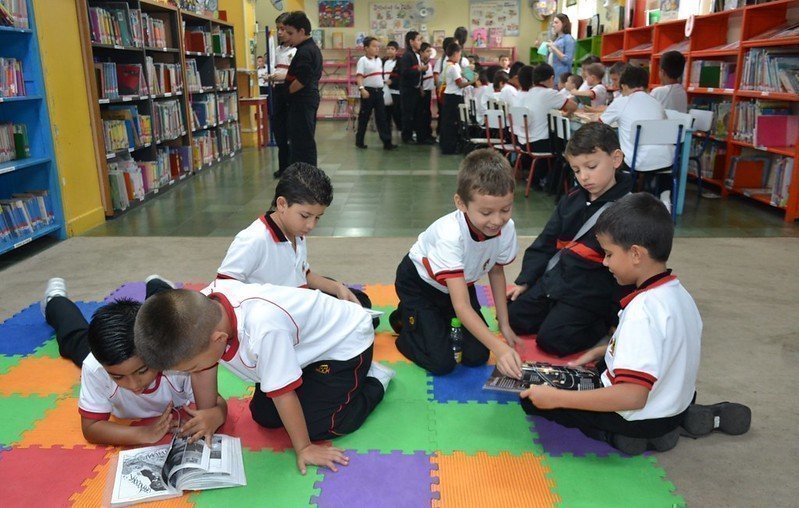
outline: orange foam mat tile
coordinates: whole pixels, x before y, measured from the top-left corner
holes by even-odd
[[[393,284],[367,284],[363,286],[363,290],[369,297],[373,306],[378,307],[391,306],[395,307],[399,304],[399,299],[397,295]]]
[[[71,362],[61,358],[39,357],[27,357],[20,360],[18,364],[12,367],[4,374],[0,376],[0,396],[19,395],[39,395],[44,396],[54,394],[65,394],[71,392],[74,385],[80,382],[80,369]]]
[[[439,493],[439,500],[433,500],[433,507],[459,506],[459,508],[472,507],[479,508],[492,506],[501,507],[514,506],[537,507],[553,507],[562,500],[554,493],[555,483],[547,477],[550,471],[542,462],[543,458],[530,453],[525,453],[517,456],[504,452],[496,456],[490,456],[483,452],[471,456],[461,452],[456,452],[451,455],[436,454],[432,459],[433,463],[438,465],[438,470],[430,473],[438,477],[439,483],[432,485],[432,490]]]
[[[88,443],[83,436],[81,428],[77,399],[71,397],[60,400],[53,409],[47,412],[43,418],[36,423],[34,427],[23,434],[21,441],[15,446],[22,447],[40,446],[45,448],[59,446],[66,448],[78,447],[95,448],[99,446]]]
[[[409,362],[409,360],[398,351],[395,344],[396,340],[396,336],[392,333],[384,332],[376,333],[374,346],[373,361],[394,362]]]

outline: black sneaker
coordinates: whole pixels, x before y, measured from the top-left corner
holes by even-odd
[[[360,149],[367,149],[368,147],[368,146],[362,143],[356,143],[355,146]]]
[[[395,145],[390,143],[384,145],[383,149],[387,151],[394,150],[398,148],[398,145]]]
[[[704,405],[694,404],[690,405],[685,415],[682,426],[686,431],[694,436],[704,436],[717,429],[727,434],[734,435],[740,435],[745,433],[749,430],[751,422],[751,409],[739,403],[723,402],[711,405]]]
[[[283,172],[282,170],[278,170],[278,171],[273,172],[273,177],[276,179],[278,179],[282,177]]]
[[[389,323],[391,327],[395,333],[399,334],[402,328],[402,323],[398,308],[390,313],[389,318]]]
[[[616,434],[612,436],[611,443],[614,447],[626,454],[631,456],[638,455],[650,450],[664,452],[672,449],[676,446],[680,436],[680,429],[678,427],[665,435],[654,438],[637,438]]]

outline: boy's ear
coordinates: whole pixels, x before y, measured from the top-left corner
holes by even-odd
[[[624,160],[624,154],[621,149],[615,149],[611,154],[610,153],[614,169],[618,170],[621,166]]]
[[[457,208],[461,211],[465,213],[466,209],[466,204],[458,194],[456,194],[458,193],[454,194],[454,202]]]
[[[278,196],[276,200],[276,209],[281,212],[288,208],[288,203],[285,197],[281,196]]]
[[[629,251],[632,258],[633,264],[637,265],[641,263],[648,255],[648,251],[645,247],[635,244],[630,247]]]
[[[229,337],[227,333],[221,331],[215,330],[216,331],[212,332],[211,339],[211,343],[215,343],[222,342],[226,344],[228,340]]]

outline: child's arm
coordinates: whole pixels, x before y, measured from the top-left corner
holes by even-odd
[[[336,464],[348,465],[348,457],[343,454],[343,450],[335,447],[318,445],[311,443],[308,433],[307,426],[303,411],[296,393],[292,390],[272,399],[285,428],[289,435],[296,454],[297,467],[304,476],[308,465],[326,466],[336,473]]]
[[[162,415],[152,424],[143,426],[130,426],[105,420],[97,420],[81,415],[81,427],[83,435],[88,442],[95,444],[122,446],[126,446],[157,443],[177,424],[174,420],[171,402]]]
[[[593,97],[593,93],[591,89],[585,90],[580,90],[576,89],[570,93],[572,94],[570,95],[576,96]]]
[[[195,400],[196,410],[185,408],[187,413],[192,417],[181,429],[182,435],[193,433],[188,441],[193,442],[204,436],[209,443],[212,435],[226,421],[227,409],[226,402],[218,395],[217,380],[218,364],[210,368],[202,371],[191,373],[191,382]]]
[[[468,288],[464,278],[460,277],[446,278],[446,283],[449,290],[451,299],[456,315],[465,327],[484,345],[497,357],[497,366],[503,375],[520,379],[522,375],[521,368],[521,359],[516,351],[493,334],[471,306]]]
[[[507,301],[505,297],[505,293],[507,286],[503,265],[496,264],[488,273],[489,281],[495,305],[496,315],[499,328],[500,331],[507,341],[509,345],[513,348],[519,340],[517,336],[510,327],[508,317]]]
[[[351,290],[344,284],[327,278],[326,278],[311,271],[307,273],[307,279],[308,287],[312,289],[317,289],[325,293],[335,296],[340,299],[350,301],[359,304],[360,303]]]
[[[568,366],[581,366],[594,361],[598,360],[603,357],[607,349],[607,344],[602,344],[586,351],[578,358],[575,360],[567,363]]]
[[[521,393],[519,397],[528,397],[538,409],[554,409],[558,408],[582,410],[600,412],[610,412],[641,409],[646,405],[649,391],[646,387],[632,383],[619,383],[609,387],[586,391],[579,391],[563,390],[548,386],[532,386]]]

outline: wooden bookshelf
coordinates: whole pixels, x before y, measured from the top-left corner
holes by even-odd
[[[105,216],[112,217],[155,197],[199,171],[240,150],[236,86],[216,87],[216,69],[235,68],[232,26],[226,22],[182,11],[172,5],[156,0],[127,0],[131,32],[134,24],[140,24],[143,37],[147,18],[157,21],[162,40],[134,40],[133,33],[126,42],[98,40],[98,23],[92,9],[110,5],[104,0],[76,0],[84,61],[84,75],[89,84],[91,115],[90,119],[95,139],[95,150]],[[234,94],[233,121],[208,122],[207,129],[212,133],[208,143],[214,147],[212,160],[205,164],[196,163],[198,153],[197,130],[192,130],[192,106],[194,94],[189,92],[186,68],[188,58],[195,58],[203,63],[199,67],[209,86],[203,92],[213,96],[214,113],[218,114],[218,94]],[[138,115],[149,116],[152,128],[152,140],[120,151],[106,146],[104,122],[112,110],[135,105]],[[140,64],[146,86],[134,94],[114,96],[101,89],[95,66],[96,61],[119,65]],[[157,163],[156,178],[148,180],[143,168],[144,191],[132,196],[129,187],[126,203],[119,197],[119,172],[110,170],[115,165],[125,163],[129,158],[136,164]],[[209,36],[221,30],[230,30],[230,51],[214,53],[213,47],[196,56],[186,49],[184,26],[206,28]],[[165,78],[160,89],[156,88],[157,78],[152,80],[148,69],[148,60],[159,75],[163,71]],[[222,137],[228,142],[232,136],[237,140],[232,149],[222,150]],[[177,114],[166,115],[170,122],[157,121],[159,111],[170,111]],[[117,7],[121,2],[115,2],[110,6]],[[167,78],[171,72],[174,79]]]
[[[27,0],[28,26],[0,26],[0,57],[13,58],[21,62],[25,88],[24,94],[12,96],[0,96],[0,124],[7,123],[26,126],[30,155],[0,163],[0,199],[7,199],[16,194],[34,191],[47,191],[51,205],[52,219],[34,225],[33,230],[14,234],[4,240],[0,239],[0,254],[9,252],[44,236],[49,236],[61,239],[67,238],[62,207],[60,185],[54,152],[49,113],[47,105],[45,84],[32,2]]]
[[[650,72],[650,88],[660,85],[659,74],[661,54],[688,39],[688,50],[683,52],[687,61],[685,82],[690,104],[697,100],[707,102],[724,101],[730,103],[731,109],[726,124],[727,138],[710,135],[711,142],[724,150],[723,158],[712,177],[703,176],[702,181],[716,186],[723,196],[735,195],[781,211],[786,221],[792,222],[799,218],[799,138],[793,146],[779,147],[756,146],[750,142],[734,138],[736,122],[736,108],[741,102],[761,100],[791,103],[795,114],[799,111],[799,94],[771,91],[741,89],[742,71],[747,53],[753,48],[793,49],[799,56],[799,37],[784,37],[758,38],[758,36],[789,21],[799,21],[799,0],[777,0],[772,2],[695,17],[691,37],[685,38],[685,20],[676,20],[643,27],[632,28],[602,35],[601,58],[607,64],[619,61],[648,65]],[[743,155],[752,155],[760,153],[793,158],[794,164],[787,202],[784,206],[772,203],[769,195],[731,186],[728,180],[732,158]],[[712,87],[691,85],[693,63],[701,60],[734,63],[737,69],[733,86]],[[694,133],[695,138],[704,138],[703,133]]]

